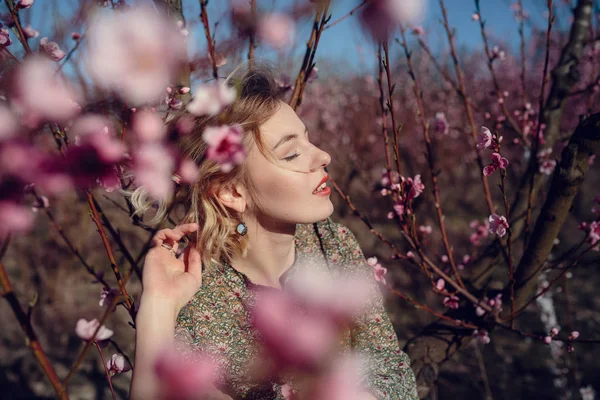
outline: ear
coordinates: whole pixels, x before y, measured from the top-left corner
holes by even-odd
[[[239,184],[235,183],[231,183],[216,190],[215,194],[219,201],[225,206],[241,213],[245,211],[247,204],[247,192],[243,186]]]

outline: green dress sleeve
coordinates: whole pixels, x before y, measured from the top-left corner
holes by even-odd
[[[383,297],[375,279],[372,270],[368,265],[359,244],[354,235],[348,228],[340,224],[336,224],[338,240],[343,262],[366,280],[373,293],[364,309],[355,319],[351,332],[352,348],[366,358],[366,365],[364,383],[373,396],[380,400],[386,399],[403,400],[418,400],[415,377],[410,365],[410,361],[408,355],[400,349],[398,339],[390,319],[384,307]]]

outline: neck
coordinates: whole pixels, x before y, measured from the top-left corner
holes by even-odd
[[[295,256],[295,248],[294,237],[296,228],[295,224],[274,225],[274,224],[267,225],[254,221],[245,221],[248,228],[248,238],[250,247],[246,258],[237,257],[233,259],[231,265],[237,270],[247,275],[253,283],[269,286],[277,288],[281,288],[279,279],[293,264]]]

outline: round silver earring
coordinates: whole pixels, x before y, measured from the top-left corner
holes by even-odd
[[[237,229],[238,235],[239,233],[242,237],[243,236],[247,233],[248,230],[246,225],[244,222],[240,222],[237,226],[236,231]]]

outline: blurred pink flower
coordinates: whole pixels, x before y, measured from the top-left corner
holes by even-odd
[[[30,8],[33,5],[34,1],[35,0],[19,0],[17,4],[16,3],[17,8],[24,9]]]
[[[101,327],[99,321],[96,319],[89,321],[83,318],[78,320],[75,330],[76,334],[81,338],[85,340],[91,340],[93,337],[95,331],[100,327],[97,334],[94,339],[96,341],[101,341],[109,339],[114,333],[113,331],[105,327],[103,324]]]
[[[57,159],[58,170],[68,174],[75,184],[80,187],[86,187],[100,179],[105,187],[114,187],[119,185],[119,180],[114,166],[125,158],[125,147],[116,137],[113,130],[111,121],[101,116],[89,114],[75,120],[69,132],[73,133],[75,145],[70,147],[64,160]]]
[[[160,399],[177,399],[200,398],[210,392],[215,390],[215,385],[220,374],[220,368],[218,364],[206,356],[199,353],[191,357],[184,357],[174,349],[168,348],[164,348],[159,354],[153,367],[160,386]]]
[[[295,25],[294,20],[285,14],[277,13],[269,13],[259,18],[257,26],[257,34],[263,42],[278,50],[282,50],[290,47],[294,43],[295,35]]]
[[[420,225],[418,228],[419,232],[423,233],[421,234],[426,234],[428,235],[432,233],[432,229],[431,225]]]
[[[422,26],[416,26],[412,28],[412,33],[415,35],[420,36],[424,34],[425,32]]]
[[[509,225],[505,217],[497,214],[493,214],[489,216],[489,223],[490,221],[489,229],[490,233],[494,233],[500,237],[503,237],[506,233]]]
[[[311,312],[304,313],[297,308],[297,304],[287,293],[268,290],[258,290],[256,298],[256,303],[252,310],[252,322],[255,328],[261,333],[266,347],[276,364],[280,366],[296,367],[303,369],[312,369],[326,359],[336,342],[337,330],[328,318],[322,314]]]
[[[539,166],[539,172],[547,175],[551,175],[554,170],[556,166],[556,161],[554,160],[542,160]]]
[[[367,303],[373,294],[366,280],[367,277],[338,276],[313,269],[307,265],[300,270],[289,283],[287,289],[289,294],[297,301],[316,312],[327,314],[335,322],[342,323],[347,322],[358,314]]]
[[[443,303],[444,306],[449,308],[458,309],[459,307],[459,299],[457,296],[453,295],[444,298]]]
[[[107,288],[102,288],[100,295],[100,299],[99,304],[102,307],[109,307],[113,301],[115,297],[119,295],[119,290],[114,288],[109,290],[105,289]],[[112,311],[115,312],[116,308]]]
[[[473,21],[479,21],[480,17],[479,14],[475,13],[473,13],[471,18],[472,18]]]
[[[478,135],[478,141],[477,148],[482,149],[489,149],[493,147],[493,135],[490,130],[486,127],[482,125],[480,133]]]
[[[367,3],[362,9],[360,15],[360,20],[364,27],[376,41],[385,41],[397,25],[401,22],[404,26],[418,24],[422,18],[424,12],[425,2],[418,0],[374,0]]]
[[[178,170],[177,171],[177,175],[181,178],[181,182],[186,183],[194,183],[198,179],[199,169],[197,165],[192,159],[186,159],[181,162]]]
[[[235,88],[229,87],[221,82],[216,84],[208,84],[197,87],[194,91],[194,96],[191,101],[187,104],[186,109],[189,113],[199,116],[209,115],[210,116],[216,115],[225,107],[231,104],[235,101],[237,94]]]
[[[134,174],[136,183],[146,189],[153,198],[158,199],[165,199],[172,193],[174,186],[172,178],[173,170],[175,167],[175,161],[170,151],[162,145],[158,143],[151,143],[141,146],[134,154]]]
[[[60,79],[61,75],[56,73],[56,67],[50,60],[35,56],[27,58],[21,65],[14,82],[13,105],[18,113],[24,115],[24,121],[34,125],[45,120],[61,122],[74,116],[79,113],[81,108],[77,103],[79,99],[75,92]]]
[[[165,136],[166,132],[166,127],[161,118],[155,113],[148,110],[141,110],[134,113],[132,120],[133,129],[138,139],[144,142],[153,142],[162,140]]]
[[[130,7],[118,13],[109,13],[99,12],[90,22],[88,38],[88,69],[97,84],[105,88],[114,90],[126,100],[135,104],[156,102],[162,95],[164,90],[176,76],[180,68],[187,60],[187,51],[184,39],[173,22],[148,6]]]
[[[365,374],[365,360],[356,354],[348,354],[340,357],[332,362],[332,365],[314,381],[309,389],[309,398],[315,400],[360,400],[365,398],[365,393],[367,389],[362,384]]]
[[[569,335],[569,339],[572,340],[573,340],[577,339],[580,335],[581,334],[577,331],[572,331]]]
[[[59,45],[55,42],[49,42],[47,37],[43,37],[39,43],[41,52],[52,60],[55,61],[59,61],[63,59],[66,55],[59,47]]]
[[[437,112],[434,119],[433,124],[434,131],[439,134],[447,135],[449,131],[449,124],[446,118],[445,113],[441,112]]]
[[[26,38],[36,38],[39,36],[40,32],[32,27],[31,25],[28,25],[23,28],[23,32]]]
[[[15,115],[7,108],[3,106],[0,106],[0,142],[12,138],[16,136],[18,132],[18,121]]]
[[[106,367],[109,372],[110,377],[114,375],[129,371],[132,369],[129,363],[122,354],[113,354],[111,358],[106,363]]]
[[[9,30],[4,28],[0,28],[0,46],[8,46],[12,44],[12,42],[10,36],[10,32]]]
[[[502,157],[500,153],[496,152],[492,153],[492,163],[484,167],[483,172],[484,175],[487,176],[491,175],[492,173],[498,169],[506,169],[509,163],[507,159],[503,157]]]
[[[487,330],[483,329],[479,330],[474,330],[473,334],[477,339],[480,344],[489,344],[490,342],[490,338],[488,334]]]
[[[11,233],[20,233],[28,231],[32,226],[34,219],[33,214],[31,210],[12,201],[0,201],[0,239]],[[2,188],[1,183],[0,188]]]
[[[398,202],[394,204],[393,208],[395,212],[398,216],[402,216],[404,212],[404,205],[400,202]]]
[[[435,285],[436,289],[440,291],[444,289],[445,285],[445,283],[444,279],[438,279],[438,280]]]
[[[545,344],[549,344],[548,345],[552,342],[552,337],[550,336],[545,336],[543,340]]]
[[[206,128],[203,134],[203,139],[208,145],[207,153],[206,155],[208,159],[215,161],[221,165],[221,170],[226,173],[232,170],[235,165],[239,165],[243,163],[246,157],[246,151],[242,143],[242,137],[243,131],[241,125],[232,125],[230,126],[224,125],[219,127],[210,127]]]
[[[374,276],[376,281],[381,282],[386,285],[385,275],[387,274],[387,269],[379,264],[377,264],[373,269]]]

